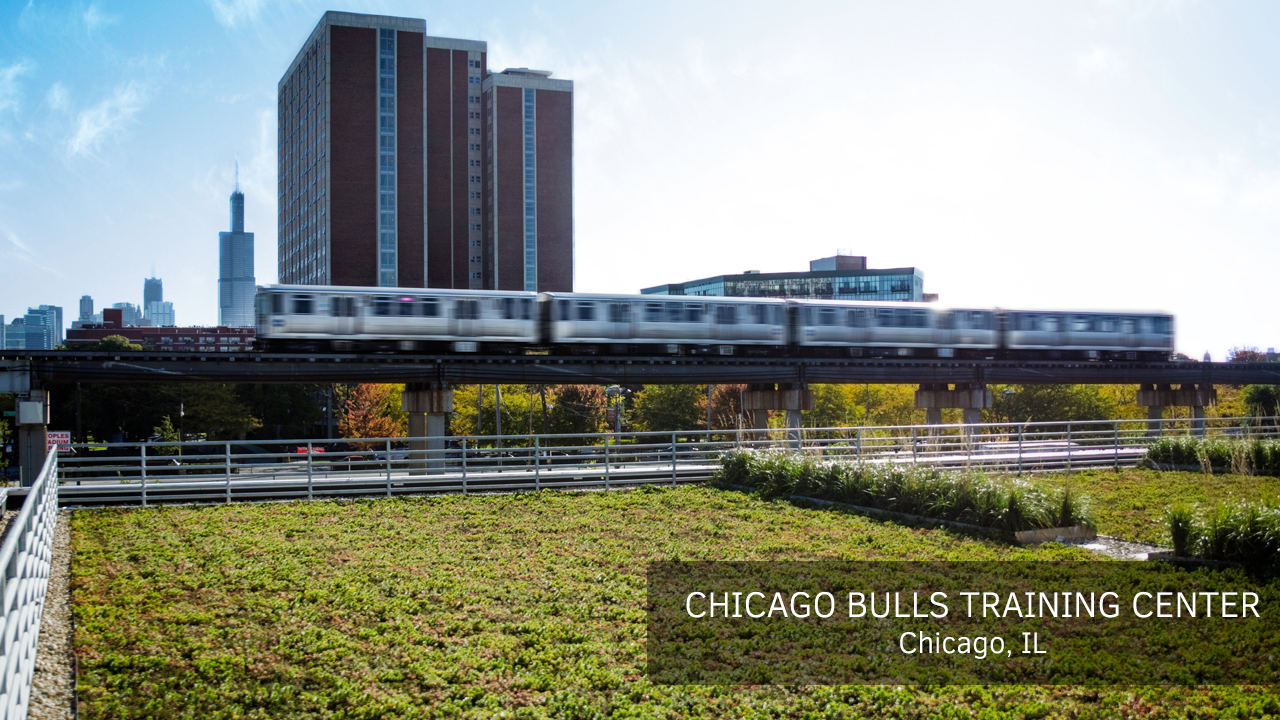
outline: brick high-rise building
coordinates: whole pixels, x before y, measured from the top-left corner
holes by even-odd
[[[327,11],[279,83],[279,278],[285,284],[467,288],[514,287],[500,263],[491,277],[487,256],[494,246],[485,228],[486,213],[497,197],[500,214],[509,198],[523,202],[525,178],[521,173],[494,183],[487,176],[494,164],[484,152],[488,136],[482,93],[489,86],[484,42],[427,36],[424,20]],[[545,120],[546,127],[562,127],[535,160],[548,168],[542,185],[534,178],[537,200],[545,203],[546,231],[540,219],[534,229],[552,240],[544,249],[538,235],[536,268],[560,268],[536,273],[538,290],[569,290],[572,285],[572,82],[537,78],[542,83],[554,83],[568,101],[546,101],[549,108],[568,107],[568,119]],[[495,138],[506,148],[520,138],[523,128],[501,126]],[[512,242],[510,233],[497,234],[497,243]]]
[[[486,169],[485,288],[508,290],[573,291],[572,141],[573,137],[573,81],[551,79],[551,72],[516,68],[489,75],[484,82]]]

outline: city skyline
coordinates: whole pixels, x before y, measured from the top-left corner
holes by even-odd
[[[529,8],[512,2],[456,7],[403,2],[334,3],[212,2],[177,8],[101,2],[59,9],[30,1],[0,17],[0,265],[5,269],[0,312],[11,318],[42,304],[74,308],[80,296],[137,302],[136,278],[156,263],[187,323],[216,324],[217,255],[209,237],[224,226],[232,158],[242,157],[248,214],[259,220],[256,274],[262,285],[275,280],[275,84],[326,9],[425,18],[429,34],[486,40],[492,67],[545,67],[574,80],[576,290],[638,289],[743,270],[802,271],[807,260],[846,246],[889,267],[919,266],[946,304],[1016,307],[1155,309],[1177,314],[1179,351],[1221,359],[1231,345],[1280,346],[1278,322],[1239,307],[1267,307],[1280,254],[1280,99],[1272,85],[1278,55],[1268,34],[1280,11],[1267,5],[1113,4],[1031,7],[1006,3],[843,6],[807,3],[782,13],[773,6],[655,4],[640,15],[581,3]]]

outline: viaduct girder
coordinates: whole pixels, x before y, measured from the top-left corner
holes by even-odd
[[[298,383],[352,382],[469,384],[482,383],[615,383],[620,384],[679,383],[754,384],[793,383],[981,384],[994,383],[1023,384],[1280,384],[1280,363],[1141,362],[870,359],[758,358],[703,356],[652,356],[448,355],[352,355],[242,352],[172,354],[141,352],[107,354],[93,351],[55,351],[0,354],[0,392],[24,394],[34,387],[62,383],[197,382]]]

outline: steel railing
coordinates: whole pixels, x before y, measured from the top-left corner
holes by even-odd
[[[73,446],[75,456],[63,458],[59,466],[63,504],[151,504],[157,502],[220,502],[337,496],[390,496],[403,493],[524,491],[559,488],[610,489],[618,485],[673,484],[706,480],[718,469],[720,456],[737,449],[774,449],[863,463],[913,463],[944,468],[969,468],[1021,473],[1135,465],[1155,438],[1204,433],[1208,437],[1276,437],[1278,429],[1273,418],[1216,418],[1201,421],[1185,419],[822,428],[787,428],[567,435],[527,435],[234,442],[137,443]]]
[[[0,583],[0,595],[3,599],[3,636],[0,647],[3,657],[0,661],[0,720],[25,718],[29,704],[43,609],[49,581],[54,533],[58,517],[58,455],[50,452],[38,477],[29,489],[20,511],[12,523],[0,548],[0,563],[4,568],[3,579]]]

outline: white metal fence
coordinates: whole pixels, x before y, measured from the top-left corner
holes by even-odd
[[[0,549],[0,564],[5,570],[0,584],[0,595],[3,599],[3,637],[0,641],[0,669],[0,720],[25,718],[29,704],[43,609],[49,580],[54,533],[58,516],[58,458],[56,453],[50,453],[39,475],[29,490],[21,509],[11,525]]]
[[[63,504],[149,504],[157,502],[213,502],[435,492],[485,492],[575,488],[610,489],[618,485],[673,484],[706,480],[718,468],[721,455],[737,449],[778,449],[867,463],[915,463],[947,468],[976,468],[1015,473],[1126,466],[1136,464],[1155,438],[1205,433],[1208,437],[1275,437],[1278,429],[1274,418],[1207,419],[1201,427],[1189,419],[837,428],[789,428],[575,435],[524,435],[253,442],[208,442],[81,445],[59,465]]]

